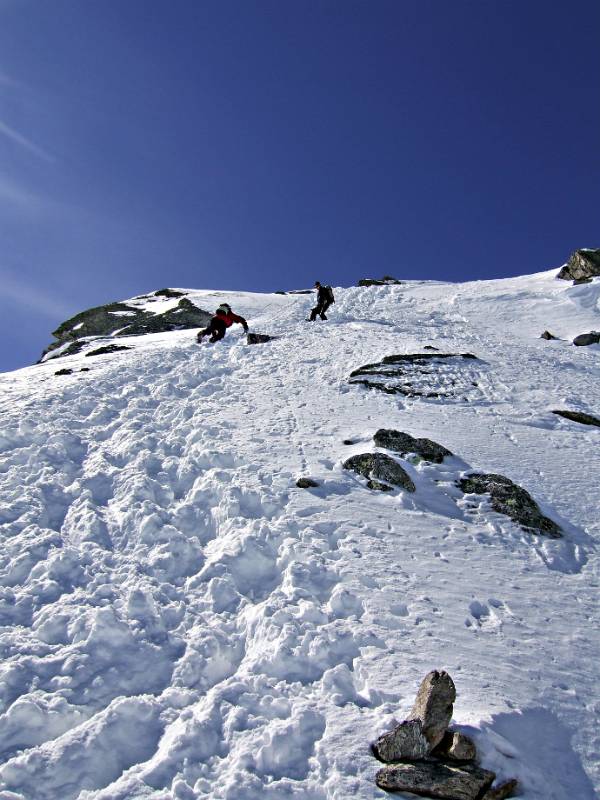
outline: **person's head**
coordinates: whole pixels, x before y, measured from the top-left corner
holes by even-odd
[[[316,288],[320,288],[321,285],[319,281],[315,281],[314,287]]]

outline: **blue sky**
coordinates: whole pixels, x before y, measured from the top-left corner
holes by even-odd
[[[600,247],[600,70],[597,65],[600,4],[595,0],[343,0],[0,0],[0,171],[1,371],[35,361],[59,322],[84,308],[166,286],[268,291],[312,285],[316,278],[339,286],[386,273],[400,277],[459,280],[523,274],[560,265],[576,247]]]

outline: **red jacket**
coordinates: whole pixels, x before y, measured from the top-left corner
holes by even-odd
[[[234,322],[242,324],[246,329],[247,327],[246,320],[242,317],[232,312],[228,313],[228,314],[221,311],[217,311],[215,315],[218,319],[222,320],[228,329]]]

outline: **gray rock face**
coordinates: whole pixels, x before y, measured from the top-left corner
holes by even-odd
[[[541,334],[540,338],[547,340],[557,340],[558,337],[555,336],[547,330],[546,330]]]
[[[371,489],[383,491],[391,491],[389,484],[410,492],[415,492],[416,488],[410,477],[402,467],[392,457],[379,453],[368,453],[352,456],[343,463],[344,469],[351,470],[363,476],[369,480],[368,485]]]
[[[247,333],[247,344],[256,344],[265,343],[273,340],[277,338],[269,335],[256,333]]]
[[[553,410],[552,413],[554,414],[575,422],[586,425],[596,426],[600,427],[600,420],[592,415],[582,412],[578,412],[566,410],[562,410]]]
[[[587,346],[600,343],[600,333],[595,331],[591,331],[591,332],[584,334],[579,335],[574,338],[573,343],[576,346]]]
[[[110,344],[96,349],[85,354],[87,358],[88,357],[96,356],[105,354],[109,354],[115,352],[125,350],[130,350],[133,348],[123,345]]]
[[[379,787],[387,790],[411,792],[418,795],[445,800],[477,800],[494,781],[496,773],[471,765],[456,766],[433,762],[421,762],[409,764],[399,764],[385,767],[376,774],[376,782]]]
[[[409,715],[409,719],[421,721],[423,733],[430,745],[430,750],[436,747],[442,740],[445,734],[453,713],[453,704],[456,698],[456,690],[453,680],[447,672],[435,670],[426,675],[420,686],[412,709]]]
[[[477,494],[489,494],[494,511],[506,515],[526,530],[553,538],[560,538],[562,534],[560,527],[554,522],[542,514],[539,508],[529,493],[504,476],[496,474],[473,473],[457,481],[457,485],[463,492]]]
[[[372,751],[379,760],[386,762],[424,759],[429,753],[431,748],[429,742],[423,733],[421,720],[407,720],[398,725],[394,730],[379,737],[372,745]]]
[[[580,281],[584,279],[600,275],[600,249],[577,249],[570,257],[568,262],[560,271],[557,276],[558,279]]]
[[[185,297],[181,297],[177,306],[161,314],[155,314],[124,303],[112,303],[86,310],[64,322],[52,333],[56,340],[46,348],[40,360],[56,349],[70,343],[68,347],[60,352],[60,357],[71,355],[80,351],[84,345],[84,341],[90,337],[127,336],[183,329],[203,327],[209,323],[212,315],[198,308]],[[181,294],[173,290],[158,290],[163,294],[169,292],[168,297],[176,297]]]
[[[471,738],[457,731],[446,731],[440,743],[434,750],[432,755],[438,758],[462,762],[473,761],[476,757],[477,753],[475,744]]]
[[[406,433],[401,432],[391,429],[379,429],[375,434],[373,438],[376,446],[391,450],[401,455],[405,455],[409,453],[414,453],[424,460],[435,463],[441,463],[446,456],[452,456],[451,451],[431,440],[426,438],[415,438]]]
[[[519,787],[518,781],[516,779],[512,779],[488,790],[483,797],[482,800],[506,800],[506,799],[514,796]]]

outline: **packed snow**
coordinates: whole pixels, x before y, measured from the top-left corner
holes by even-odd
[[[192,330],[122,338],[133,349],[90,358],[82,353],[1,375],[0,558],[0,800],[157,800],[297,798],[312,800],[385,797],[373,780],[379,765],[370,752],[370,742],[405,717],[422,677],[431,669],[446,668],[458,687],[453,724],[476,739],[482,763],[503,778],[518,777],[523,800],[590,800],[600,787],[598,580],[600,429],[557,417],[554,408],[600,413],[600,346],[573,347],[573,336],[599,328],[600,280],[574,287],[549,272],[520,278],[460,284],[416,282],[393,286],[339,289],[327,322],[305,322],[315,296],[182,290],[198,307],[211,310],[226,299],[254,330],[279,338],[250,347],[236,325],[222,343],[197,345]],[[448,353],[473,353],[479,360],[426,377],[456,389],[450,397],[409,397],[370,390],[348,382],[351,371],[392,354],[423,352],[426,345]],[[381,427],[433,439],[454,453],[441,464],[399,458],[416,486],[416,493],[369,491],[363,478],[341,468],[348,456],[376,450],[371,437]],[[492,509],[484,496],[461,495],[456,480],[472,470],[503,474],[525,488],[565,534],[559,541],[528,533]],[[178,301],[126,301],[159,312]],[[318,487],[297,489],[299,477],[311,477]],[[551,342],[538,338],[545,328],[561,338]],[[61,366],[74,370],[72,375],[54,375]]]

